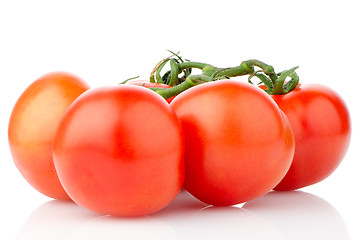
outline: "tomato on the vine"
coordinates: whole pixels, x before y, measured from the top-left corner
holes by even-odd
[[[49,197],[57,199],[70,199],[64,190],[60,183],[54,167],[52,152],[52,147],[53,141],[58,124],[69,105],[80,95],[89,88],[85,82],[76,76],[63,72],[54,72],[45,75],[33,82],[23,93],[17,101],[14,107],[9,121],[8,134],[9,144],[13,159],[17,167],[26,180],[38,191]]]
[[[272,99],[260,89],[249,84],[230,80],[224,80],[198,85],[178,95],[170,104],[172,108],[180,119],[185,136],[185,179],[184,188],[197,198],[205,203],[215,205],[232,205],[251,200],[264,194],[274,188],[284,176],[290,166],[293,156],[295,143],[292,131],[287,119]]]
[[[317,183],[329,176],[338,166],[342,160],[348,148],[351,134],[351,125],[348,110],[344,102],[336,92],[329,88],[321,85],[313,84],[301,84],[294,90],[284,95],[273,95],[272,97],[288,118],[293,130],[296,142],[294,158],[291,166],[288,172],[281,182],[273,189],[278,190],[293,190]]]
[[[88,91],[77,99],[69,108],[59,125],[53,147],[55,166],[62,184],[69,195],[75,202],[84,207],[99,213],[121,216],[137,216],[150,214],[163,208],[173,200],[180,190],[183,184],[184,174],[184,164],[183,160],[184,148],[184,138],[179,120],[167,102],[160,96],[154,92],[140,87],[124,85],[120,86],[95,88]]]

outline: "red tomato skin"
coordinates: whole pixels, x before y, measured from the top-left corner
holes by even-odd
[[[36,190],[49,197],[57,199],[70,199],[61,185],[55,170],[52,155],[52,146],[57,126],[59,122],[69,105],[80,95],[90,87],[81,79],[71,74],[63,72],[53,72],[45,75],[36,80],[25,90],[17,101],[14,107],[9,121],[8,132],[8,140],[13,159],[15,164],[23,176]]]
[[[296,142],[295,153],[292,164],[287,174],[283,179],[274,189],[284,191],[297,189],[314,184],[321,181],[330,175],[339,165],[346,153],[349,145],[351,134],[351,123],[349,113],[345,103],[339,95],[331,89],[325,86],[314,84],[301,84],[293,91],[285,95],[276,95],[272,96],[275,101],[288,118],[293,130]]]
[[[197,198],[205,203],[218,206],[227,206],[242,203],[258,197],[273,189],[285,175],[292,161],[294,150],[294,139],[292,131],[287,119],[272,99],[263,91],[252,85],[235,81],[229,80],[202,84],[194,87],[182,93],[175,98],[170,105],[180,119],[185,136],[185,179],[184,188]]]
[[[165,100],[156,93],[142,87],[121,85],[121,86],[96,88],[89,91],[76,100],[70,107],[59,126],[54,144],[54,162],[61,181],[67,192],[74,201],[85,208],[104,214],[127,217],[139,216],[153,213],[163,208],[173,200],[180,190],[183,184],[184,174],[183,156],[184,152],[184,138],[179,120]]]
[[[126,82],[127,85],[131,85],[140,86],[147,88],[162,88],[164,89],[171,88],[171,86],[166,84],[158,83],[152,83],[146,80],[141,80],[135,79],[137,80],[130,80]],[[176,97],[172,97],[165,100],[168,102],[169,103]]]

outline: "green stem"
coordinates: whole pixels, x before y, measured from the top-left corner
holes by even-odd
[[[180,72],[188,68],[193,68],[202,69],[206,67],[207,66],[211,66],[211,65],[204,63],[196,62],[192,62],[186,61],[188,62],[183,62],[178,64],[178,65]]]
[[[249,65],[258,67],[262,69],[264,73],[268,75],[274,84],[277,79],[278,78],[275,72],[273,67],[272,66],[265,63],[261,61],[254,59],[250,59],[252,60],[244,61],[242,64],[244,63],[249,64]]]
[[[178,84],[178,79],[179,69],[178,65],[174,59],[171,59],[170,61],[171,73],[169,85],[172,86],[174,86]]]
[[[253,67],[252,67],[245,63],[242,63],[242,64],[236,67],[223,69],[219,69],[222,70],[215,74],[215,77],[224,76],[229,77],[233,77],[240,76],[248,74],[252,74],[254,71]]]
[[[160,74],[161,72],[161,71],[165,65],[169,60],[168,58],[167,60],[166,60],[160,65],[156,71],[156,82],[159,83],[164,83],[162,78]]]
[[[252,59],[248,60],[243,62],[245,62],[251,65],[251,66],[255,66],[260,68],[265,72],[274,73],[274,68],[272,66],[265,63],[261,61],[255,59]]]
[[[254,71],[254,66],[261,68],[266,74],[273,74],[275,75],[273,67],[258,60],[252,59],[251,60],[243,61],[239,66],[231,68],[226,68],[224,69],[215,67],[209,64],[196,62],[185,62],[178,64],[179,69],[180,73],[183,69],[190,68],[197,68],[202,70],[203,74],[204,75],[217,77],[221,76],[232,77],[240,76],[248,74],[252,74]]]
[[[174,86],[170,88],[165,89],[161,88],[150,88],[160,95],[165,99],[167,99],[171,97],[176,96],[182,92],[192,87],[202,83],[208,82],[210,81],[210,77],[203,75],[190,75],[192,76],[188,76],[185,81],[178,85]]]
[[[294,72],[298,67],[299,66],[295,67],[286,71],[283,71],[275,83],[274,86],[273,90],[271,94],[274,95],[280,95],[285,94],[289,92],[294,89],[297,85],[299,81],[299,78]],[[291,77],[292,79],[290,83],[285,84],[285,81],[287,77]]]

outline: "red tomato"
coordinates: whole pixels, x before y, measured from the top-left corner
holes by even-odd
[[[24,178],[36,189],[40,192],[49,197],[57,199],[69,199],[69,198],[60,183],[54,167],[52,155],[52,144],[58,124],[64,113],[68,107],[78,96],[89,88],[87,84],[77,77],[67,73],[59,72],[55,72],[44,75],[30,85],[19,98],[14,107],[9,122],[8,135],[10,148],[14,161]]]
[[[60,180],[70,197],[81,206],[100,213],[121,216],[137,216],[149,214],[160,210],[171,202],[182,187],[184,176],[184,165],[183,161],[184,143],[183,134],[179,120],[168,104],[157,93],[141,87],[121,85],[123,86],[97,88],[90,90],[77,99],[70,107],[59,125],[54,144],[54,161]]]
[[[164,89],[171,88],[171,86],[166,84],[158,83],[152,83],[148,81],[144,80],[130,80],[125,83],[128,85],[132,85],[141,86],[147,88],[162,88]],[[165,100],[169,103],[171,103],[171,101],[176,97],[172,97]]]
[[[344,156],[348,148],[351,134],[351,126],[349,114],[345,104],[338,94],[329,88],[319,85],[306,84],[299,86],[294,90],[284,95],[273,95],[273,98],[288,118],[294,133],[296,142],[295,153],[292,165],[284,179],[275,188],[275,190],[295,190],[318,182],[326,178],[337,168]]]
[[[264,194],[276,186],[286,173],[292,161],[294,150],[294,139],[292,131],[286,118],[272,99],[260,89],[250,84],[229,80],[202,84],[194,87],[182,93],[175,98],[170,105],[181,121],[185,137],[185,179],[184,188],[197,198],[205,203],[215,205],[232,205],[251,200]]]

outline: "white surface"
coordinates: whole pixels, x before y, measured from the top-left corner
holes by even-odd
[[[362,17],[358,0],[332,1],[251,1],[247,2],[239,1],[107,1],[9,1],[0,1],[0,67],[1,91],[0,146],[1,150],[0,173],[1,202],[0,206],[1,234],[0,239],[215,239],[357,239],[362,239],[360,217],[362,213],[361,196],[362,168],[360,146],[362,141],[360,84],[362,78],[360,74],[362,47],[361,27]],[[299,65],[298,73],[303,83],[318,83],[331,86],[345,99],[351,112],[353,128],[352,141],[348,153],[337,171],[325,181],[297,192],[283,193],[272,193],[244,205],[227,208],[208,208],[184,192],[167,208],[158,213],[145,218],[123,219],[100,216],[69,203],[51,200],[32,189],[22,177],[12,162],[7,141],[7,125],[11,110],[16,100],[27,86],[38,77],[50,71],[59,70],[69,71],[83,78],[93,87],[116,84],[128,78],[139,75],[146,78],[159,59],[168,56],[167,49],[181,51],[181,55],[192,60],[209,62],[221,67],[236,66],[243,60],[254,58],[270,63],[278,70],[284,70]]]

